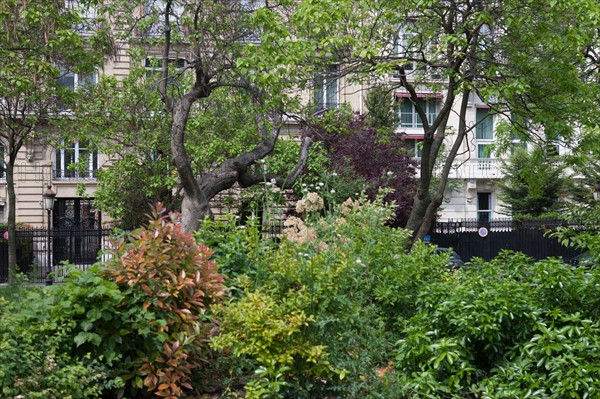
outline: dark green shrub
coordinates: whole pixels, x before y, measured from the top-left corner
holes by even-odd
[[[51,291],[31,288],[23,296],[20,302],[0,298],[0,397],[7,398],[56,399],[69,398],[77,399],[98,398],[107,379],[107,368],[87,354],[81,358],[71,356],[64,351],[64,346],[72,337],[74,324],[66,320],[55,320],[49,317],[53,304],[54,298]]]
[[[596,279],[589,273],[553,259],[535,262],[523,255],[508,252],[489,263],[478,261],[464,268],[449,280],[425,287],[419,298],[417,314],[409,320],[396,350],[395,373],[390,378],[399,389],[398,396],[404,398],[429,397],[433,398],[446,397],[453,398],[484,397],[497,398],[532,397],[541,398],[588,397],[600,387],[600,374],[597,365],[600,358],[600,337],[596,328],[599,320],[592,318],[597,297]]]

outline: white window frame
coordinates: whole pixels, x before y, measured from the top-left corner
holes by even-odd
[[[144,66],[146,73],[146,77],[155,75],[160,76],[162,72],[162,58],[158,57],[147,57],[144,62]],[[168,66],[173,66],[174,65],[177,70],[183,70],[187,64],[187,60],[184,58],[179,57],[175,58],[168,58]]]
[[[69,71],[65,71],[59,78],[59,86],[72,90],[76,90],[81,87],[83,87],[88,84],[97,84],[98,80],[98,73],[99,72],[95,71],[90,74],[82,74]],[[63,79],[72,77],[73,81],[72,87],[69,82],[68,86]],[[87,79],[87,77],[91,77],[91,80]]]
[[[324,109],[337,108],[340,102],[340,80],[338,76],[338,66],[330,66],[327,71],[317,74],[314,79],[314,88],[313,99],[318,110]],[[330,97],[334,97],[332,102]]]
[[[492,147],[494,142],[494,118],[489,112],[489,108],[476,108],[475,133],[477,157],[479,159],[487,159],[494,158],[494,155],[492,151]],[[486,116],[480,117],[481,112],[486,112]]]
[[[491,192],[477,192],[477,218],[478,222],[489,222],[492,220],[493,212],[493,196]],[[488,199],[488,209],[482,209],[481,206],[480,196],[486,195]],[[482,213],[488,215],[488,220],[481,220]]]
[[[77,12],[80,17],[85,21],[81,23],[78,30],[81,35],[88,36],[94,33],[89,25],[95,21],[97,17],[97,9],[95,5],[90,5],[82,7],[80,0],[66,0],[66,6],[71,9]]]
[[[412,137],[407,137],[403,140],[405,141],[407,146],[407,150],[413,159],[421,159],[422,157],[423,143],[423,139],[411,138]]]
[[[408,98],[401,98],[401,103],[398,109],[398,115],[400,119],[400,127],[404,129],[423,128],[423,124],[416,110],[415,104]],[[434,98],[419,98],[417,101],[421,103],[420,105],[424,108],[427,119],[430,125],[433,123],[438,113],[438,101]],[[406,120],[409,116],[411,121],[409,122],[403,122],[403,115]],[[404,108],[408,108],[408,104],[410,104],[410,112]]]
[[[410,31],[404,26],[398,30],[396,41],[394,48],[394,52],[396,57],[406,59],[406,62],[403,66],[405,71],[411,71],[415,68],[410,59],[415,59],[419,54],[419,50],[414,39],[419,35],[415,32]]]
[[[63,146],[55,150],[54,179],[95,179],[96,172],[99,168],[98,155],[97,151],[86,152],[88,147],[81,147],[79,141],[77,141],[68,146]],[[87,152],[88,159],[86,169],[83,177],[77,169],[71,171],[68,167],[72,164],[76,164],[82,161],[81,156]],[[74,159],[72,163],[67,164],[67,160],[66,153],[72,150]]]

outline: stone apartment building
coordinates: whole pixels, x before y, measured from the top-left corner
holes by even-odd
[[[52,222],[54,227],[77,225],[83,227],[95,228],[108,221],[94,206],[93,199],[96,183],[96,170],[108,166],[110,159],[87,149],[84,142],[69,143],[63,148],[30,144],[22,148],[15,169],[15,178],[17,199],[16,208],[17,222],[43,227],[47,222],[46,214],[41,204],[43,191],[49,184],[57,195]],[[468,135],[449,175],[453,181],[452,188],[445,193],[443,206],[440,212],[442,219],[474,218],[484,221],[499,217],[500,204],[495,183],[502,178],[499,155],[491,151],[495,136],[496,116],[491,115],[489,107],[474,95],[469,101],[466,125],[478,125]],[[365,112],[364,101],[369,85],[352,82],[337,76],[336,69],[332,69],[315,77],[313,89],[304,95],[305,101],[313,101],[320,110],[348,103],[355,112]],[[422,124],[411,103],[407,99],[408,93],[398,89],[394,94],[394,101],[398,102],[400,123],[396,133],[403,136],[416,158],[420,157],[420,141],[423,137]],[[99,76],[105,74],[120,77],[127,75],[131,61],[126,51],[126,47],[122,45],[117,55],[93,75],[81,76],[71,73],[62,78],[61,85],[75,89],[81,84],[97,81]],[[445,95],[444,91],[434,92],[425,90],[417,94],[431,122],[434,119]],[[5,176],[0,176],[0,222],[6,220],[7,198]],[[75,162],[87,164],[85,170],[72,171],[68,166]],[[83,182],[86,187],[86,198],[77,195],[77,186]],[[449,122],[449,126],[458,126],[459,119],[453,114]],[[291,122],[286,132],[293,135],[298,127]],[[389,74],[388,78],[392,83],[398,78]]]

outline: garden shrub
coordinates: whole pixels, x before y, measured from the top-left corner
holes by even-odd
[[[215,261],[209,259],[212,253],[205,245],[196,243],[192,235],[182,232],[179,224],[175,223],[176,214],[169,214],[160,204],[154,209],[152,221],[146,226],[114,241],[110,259],[101,269],[97,268],[87,272],[74,272],[65,285],[58,289],[61,301],[54,309],[54,317],[72,319],[76,324],[73,353],[77,355],[90,351],[112,368],[115,387],[121,382],[121,392],[136,398],[154,395],[171,398],[184,397],[184,389],[202,389],[192,385],[191,380],[205,364],[205,359],[210,355],[206,340],[214,331],[208,312],[209,306],[218,302],[224,293],[223,276],[217,273]]]
[[[350,200],[323,215],[320,206],[302,208],[303,218],[289,218],[281,241],[277,247],[260,240],[248,247],[259,257],[246,252],[246,257],[240,255],[243,251],[239,241],[240,234],[247,234],[249,230],[236,228],[231,234],[225,232],[216,246],[216,253],[230,263],[228,269],[237,271],[248,270],[247,274],[239,274],[231,286],[240,294],[218,308],[222,334],[212,340],[217,348],[230,348],[234,355],[253,359],[257,362],[255,375],[246,386],[250,397],[278,397],[311,398],[329,396],[352,398],[388,398],[378,373],[388,365],[401,321],[415,312],[414,302],[422,285],[445,278],[444,258],[432,254],[432,247],[418,246],[414,255],[407,254],[405,249],[410,237],[409,231],[387,227],[386,223],[393,214],[393,206],[384,205],[382,201]],[[321,204],[312,194],[310,204]],[[236,266],[234,259],[245,263]]]
[[[594,392],[600,388],[600,370],[597,365],[600,355],[599,337],[596,328],[599,320],[590,318],[597,296],[596,280],[589,273],[553,259],[536,262],[521,254],[507,252],[488,263],[478,260],[465,267],[453,278],[425,287],[419,296],[417,313],[409,320],[396,350],[395,371],[389,378],[398,388],[398,398],[438,397],[461,398],[470,397],[493,398],[525,397],[544,398],[592,397]]]
[[[101,397],[102,387],[107,377],[107,371],[100,362],[95,361],[87,354],[83,358],[73,357],[64,351],[64,344],[72,338],[73,323],[66,320],[55,320],[49,317],[54,300],[47,290],[29,288],[18,301],[0,297],[0,397],[6,398],[51,399],[60,399],[67,398],[78,399],[97,398]]]

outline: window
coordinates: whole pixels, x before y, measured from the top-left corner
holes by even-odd
[[[419,160],[422,156],[422,140],[414,139],[406,139],[405,142],[407,147],[407,151],[409,155],[413,158],[419,158]]]
[[[412,102],[408,99],[403,99],[399,108],[400,120],[400,126],[404,128],[422,128],[423,124]],[[437,102],[433,99],[418,99],[416,104],[424,110],[429,124],[432,124],[437,115]]]
[[[559,146],[559,145],[554,142],[547,142],[545,146],[546,155],[549,157],[556,157],[560,155]]]
[[[265,0],[241,0],[240,4],[242,8],[242,9],[247,10],[252,12],[266,7],[266,4]]]
[[[339,103],[339,81],[337,67],[335,66],[331,66],[324,72],[317,75],[314,80],[314,100],[317,110],[320,110],[332,108],[336,108]]]
[[[518,138],[514,138],[511,140],[510,149],[510,154],[513,155],[517,152],[521,150],[527,150],[527,144],[520,139]]]
[[[71,72],[64,72],[58,79],[58,85],[63,88],[69,89],[74,91],[79,87],[83,87],[90,84],[97,84],[97,73],[82,74]]]
[[[144,9],[146,16],[150,18],[152,21],[149,27],[145,30],[145,36],[154,37],[162,35],[164,26],[165,1],[163,0],[150,0],[145,3]],[[178,25],[184,13],[184,6],[180,3],[174,1],[171,5],[169,16],[171,24]],[[175,29],[174,25],[171,29]]]
[[[55,179],[63,179],[74,178],[78,179],[95,178],[98,167],[98,156],[97,152],[88,150],[86,142],[76,142],[56,150],[55,156],[54,175]]]
[[[160,80],[162,75],[162,58],[147,58],[145,61],[146,78],[150,80]],[[186,64],[186,60],[182,58],[171,58],[173,59],[168,59],[169,69],[173,68],[177,70],[182,70]],[[173,83],[173,77],[170,72],[167,83]]]
[[[479,222],[490,222],[492,218],[492,197],[491,193],[479,192],[477,194],[477,218]]]
[[[91,5],[86,6],[82,4],[82,0],[67,0],[65,4],[67,8],[74,11],[81,18],[79,23],[77,25],[77,29],[79,33],[84,35],[88,35],[92,34],[94,29],[93,24],[97,17],[97,11],[95,6]]]
[[[406,59],[407,61],[403,66],[406,71],[414,70],[413,64],[409,61],[419,58],[420,55],[419,50],[419,45],[418,41],[419,37],[415,32],[410,32],[404,27],[398,31],[398,37],[396,41],[395,50],[395,54],[397,57]]]
[[[489,109],[485,108],[476,108],[476,124],[475,128],[476,132],[477,150],[477,158],[492,158],[493,138],[493,117],[489,113]]]

